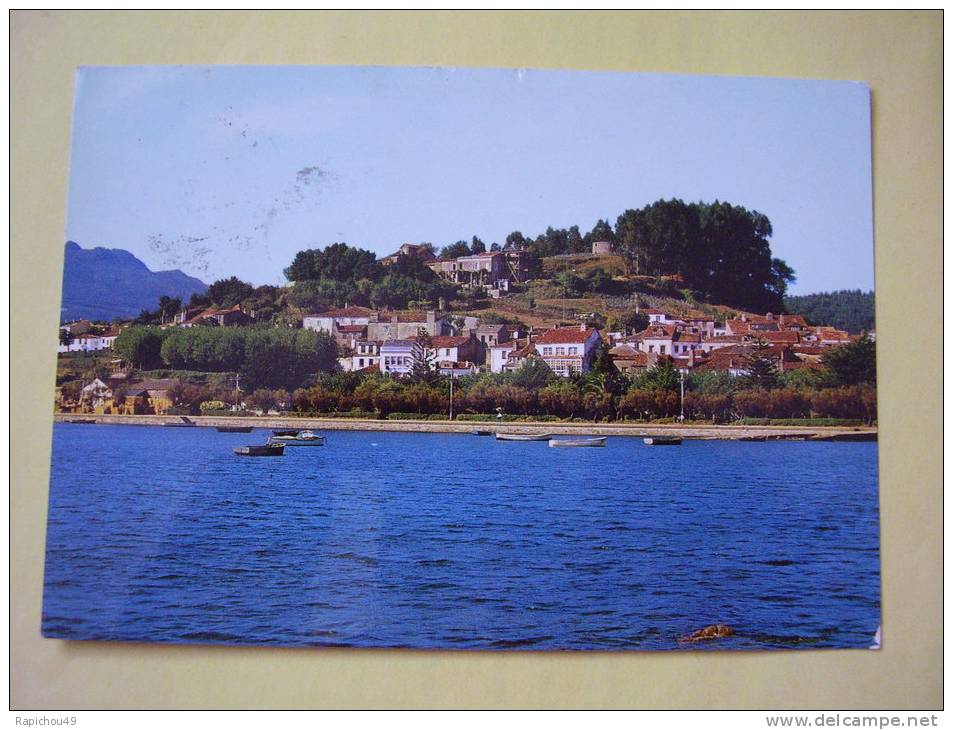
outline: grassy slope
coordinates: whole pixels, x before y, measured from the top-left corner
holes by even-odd
[[[700,313],[713,317],[720,322],[737,315],[741,310],[720,305],[689,300],[670,283],[648,277],[626,277],[621,257],[613,255],[599,256],[587,254],[543,258],[544,279],[535,280],[525,287],[525,292],[512,294],[498,300],[490,300],[485,308],[466,312],[478,316],[491,313],[516,318],[531,326],[550,326],[557,322],[571,322],[581,313],[594,312],[607,316],[618,316],[636,307],[635,296],[623,297],[596,295],[580,298],[565,298],[561,289],[548,279],[561,271],[571,270],[581,273],[597,267],[603,268],[620,280],[637,281],[637,295],[641,308],[658,308],[674,315],[687,315]]]

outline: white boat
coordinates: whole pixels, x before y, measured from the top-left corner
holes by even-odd
[[[527,434],[505,433],[496,433],[496,440],[511,441],[548,441],[552,438],[551,434]]]
[[[606,437],[591,437],[593,438],[571,439],[549,439],[549,447],[604,447],[606,442]]]
[[[283,444],[289,446],[306,446],[304,445],[316,446],[323,445],[325,441],[325,437],[313,433],[312,431],[306,430],[298,432],[296,435],[271,436],[270,443],[277,444]]]

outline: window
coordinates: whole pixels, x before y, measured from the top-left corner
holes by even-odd
[[[358,362],[358,366],[359,368],[363,368],[364,366],[364,360],[363,358],[359,358]]]
[[[550,347],[544,347],[543,350],[543,355],[546,356],[552,355],[552,348]]]
[[[654,345],[650,344],[648,346],[648,352],[654,352]]]
[[[572,347],[568,348],[568,354],[573,355],[579,354],[578,353],[578,348],[576,347]]]
[[[659,353],[661,354],[665,354],[666,348],[666,346],[664,345],[660,345],[659,348]]]
[[[556,347],[555,349],[555,353],[557,356],[564,355],[565,355],[565,348],[563,347]]]

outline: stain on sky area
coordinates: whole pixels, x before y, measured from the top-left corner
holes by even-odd
[[[186,268],[204,274],[208,274],[209,264],[209,258],[213,250],[207,246],[201,244],[210,237],[204,236],[199,237],[186,235],[182,235],[172,239],[167,239],[161,234],[153,234],[146,237],[150,249],[161,256],[163,265],[172,269],[182,269]]]
[[[225,249],[246,251],[258,245],[264,257],[270,261],[270,249],[267,244],[272,229],[282,218],[316,202],[322,190],[322,182],[330,178],[329,170],[316,165],[308,165],[296,171],[292,182],[261,211],[261,220],[248,231],[236,231],[230,233],[217,226],[213,226],[209,234],[200,236],[190,235],[180,235],[173,238],[160,233],[147,236],[147,241],[150,249],[161,256],[163,265],[172,268],[185,268],[204,275],[208,273],[211,256],[217,244]],[[239,201],[230,200],[217,207],[221,209],[234,208]]]

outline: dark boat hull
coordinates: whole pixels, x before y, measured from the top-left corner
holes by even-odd
[[[218,432],[227,433],[251,433],[253,426],[220,426],[215,428]]]
[[[682,444],[682,439],[675,437],[647,437],[643,439],[644,444],[651,446],[674,446]]]
[[[236,447],[233,452],[237,455],[246,456],[282,456],[284,452],[284,444],[270,444],[268,445],[257,445]]]

